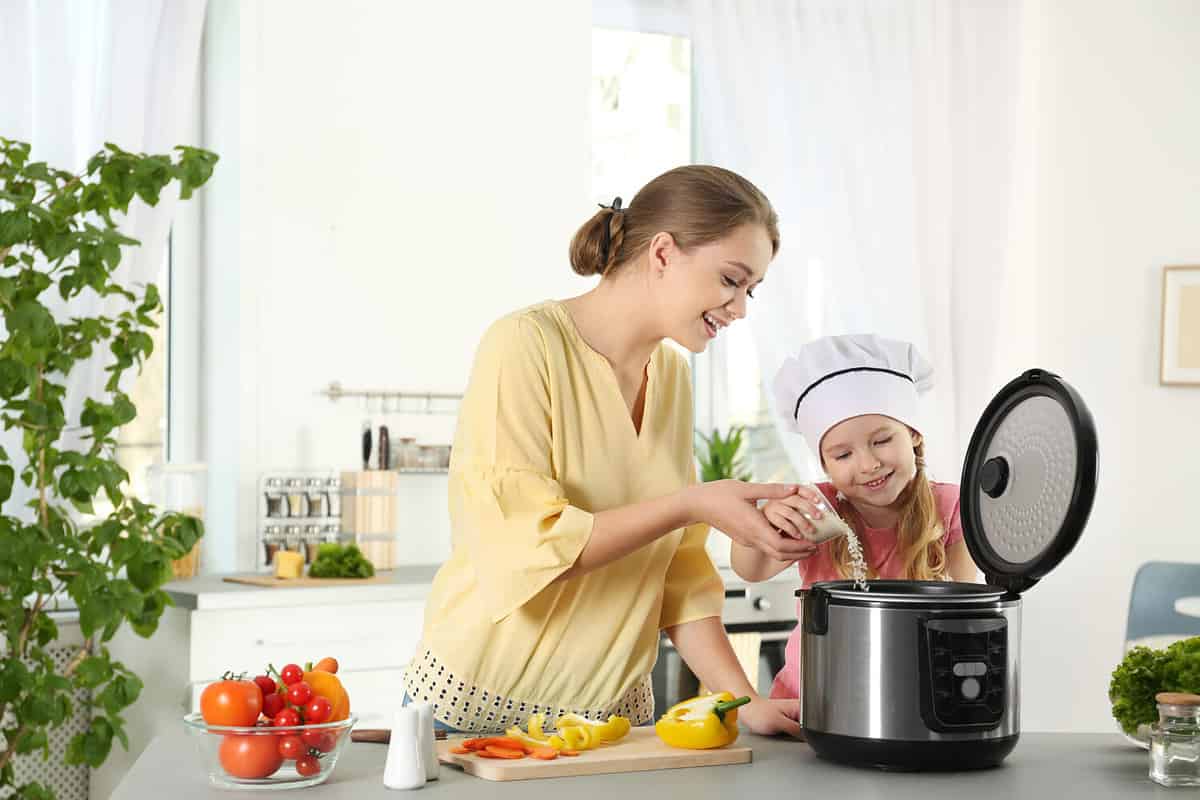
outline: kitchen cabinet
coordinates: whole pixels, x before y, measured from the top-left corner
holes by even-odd
[[[140,676],[146,686],[136,704],[125,712],[130,748],[127,752],[117,744],[106,763],[91,775],[91,797],[107,797],[152,739],[182,726],[183,714],[198,710],[203,688],[227,671],[262,674],[269,662],[277,667],[332,656],[339,660],[339,675],[351,699],[351,708],[363,727],[386,727],[403,700],[402,673],[419,643],[425,603],[436,566],[397,568],[390,583],[308,588],[264,588],[224,582],[218,575],[171,583],[166,587],[177,605],[164,613],[158,631],[147,641],[124,629],[109,646],[114,656]]]

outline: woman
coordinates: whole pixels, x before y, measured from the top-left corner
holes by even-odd
[[[758,511],[757,500],[784,497],[796,487],[725,481],[697,484],[694,473],[691,384],[688,363],[664,338],[700,353],[725,326],[745,316],[748,302],[778,248],[777,216],[762,193],[738,175],[716,167],[686,166],[660,175],[640,191],[627,209],[617,199],[586,222],[571,242],[570,259],[576,273],[602,276],[594,290],[563,302],[549,301],[512,314],[491,326],[479,347],[458,421],[449,481],[453,552],[433,581],[421,645],[404,681],[407,696],[432,703],[441,727],[472,732],[497,731],[537,713],[559,715],[571,711],[596,720],[618,713],[641,725],[653,719],[650,677],[662,629],[705,686],[753,697],[738,718],[756,733],[798,733],[798,701],[762,699],[746,679],[720,623],[724,587],[703,546],[710,526],[777,559],[797,559],[807,544],[779,534]]]

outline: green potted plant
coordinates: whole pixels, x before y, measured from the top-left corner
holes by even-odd
[[[718,429],[714,429],[709,437],[697,431],[696,434],[704,446],[697,446],[696,453],[700,463],[702,481],[706,482],[732,478],[744,481],[752,480],[750,474],[743,469],[743,465],[739,456],[743,444],[744,426],[731,426],[723,436]]]
[[[217,156],[201,149],[178,147],[176,156],[132,154],[110,144],[88,161],[86,169],[77,175],[29,160],[30,145],[0,137],[0,313],[5,333],[0,345],[0,420],[6,430],[20,430],[25,465],[17,475],[11,455],[0,448],[0,721],[0,792],[15,789],[20,797],[53,798],[53,791],[36,782],[15,787],[14,756],[38,752],[49,758],[48,731],[71,717],[74,693],[84,690],[91,713],[89,728],[71,738],[66,763],[100,766],[115,740],[127,746],[121,711],[136,700],[143,684],[135,674],[110,657],[106,644],[125,623],[141,636],[151,636],[170,597],[160,587],[172,576],[171,561],[187,554],[203,532],[199,520],[177,513],[161,513],[126,492],[129,476],[114,458],[115,431],[136,417],[136,409],[119,385],[123,375],[150,355],[153,345],[148,333],[162,307],[156,286],[125,287],[112,278],[125,248],[139,243],[119,233],[114,215],[125,215],[135,196],[154,206],[167,185],[177,181],[183,199],[210,178]],[[106,386],[84,401],[79,419],[68,419],[64,406],[68,376],[102,348],[110,354]],[[76,604],[84,645],[61,670],[46,650],[58,633],[50,612],[64,596]],[[80,315],[80,294],[93,293],[123,309],[110,315]],[[94,501],[103,492],[113,510],[86,526],[72,512],[95,515]],[[25,507],[13,508],[12,491],[16,479],[27,487],[34,497]],[[64,448],[60,437],[69,425],[83,433],[80,449]],[[51,291],[63,301],[57,314],[43,301]]]

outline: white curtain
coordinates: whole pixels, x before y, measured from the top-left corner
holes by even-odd
[[[195,88],[206,0],[0,0],[0,136],[32,143],[31,158],[65,170],[82,171],[89,157],[110,142],[132,152],[169,152],[177,144],[199,144],[186,139]],[[124,284],[154,282],[162,263],[177,192],[173,187],[153,209],[136,199],[120,228],[143,244],[126,250],[118,274]],[[68,424],[77,424],[84,398],[100,393],[107,376],[103,354],[70,375],[66,408]],[[87,292],[72,301],[70,313],[89,316],[105,312],[99,297]],[[0,443],[14,459],[21,459],[20,439],[12,432],[0,432]],[[5,512],[17,515],[28,496],[19,480]],[[41,298],[54,311],[64,306],[52,290]]]
[[[914,341],[936,365],[937,387],[926,400],[928,457],[935,478],[957,482],[964,450],[981,408],[997,387],[990,367],[1001,321],[996,303],[1011,254],[1007,245],[1018,102],[1020,2],[997,0],[692,0],[691,13],[696,87],[697,161],[728,167],[749,177],[770,197],[781,217],[782,248],[751,308],[750,320],[764,380],[770,382],[783,359],[805,341],[826,334],[869,332]],[[814,477],[814,465],[803,442],[792,433],[779,433],[800,474]]]

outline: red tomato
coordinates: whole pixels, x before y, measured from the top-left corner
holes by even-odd
[[[278,746],[280,755],[286,760],[293,760],[307,753],[307,748],[299,736],[295,735],[286,735],[281,738]]]
[[[304,708],[304,715],[305,721],[309,724],[319,724],[328,721],[332,711],[332,705],[327,698],[320,696],[316,696],[311,699]]]
[[[277,691],[277,685],[274,679],[267,675],[261,675],[254,678],[254,682],[258,685],[264,696],[264,698],[268,695]]]
[[[282,695],[275,693],[264,696],[263,703],[262,713],[269,718],[273,718],[285,707],[286,703]]]
[[[289,686],[303,679],[303,670],[297,664],[288,664],[281,670],[280,675],[283,683]]]
[[[333,732],[325,730],[305,730],[301,735],[304,744],[310,747],[315,748],[323,752],[329,752],[334,749],[336,742],[336,737]]]
[[[202,716],[205,722],[211,725],[230,726],[254,726],[262,709],[263,697],[257,684],[251,681],[235,680],[221,680],[206,687],[202,693],[200,703]]]
[[[288,688],[288,700],[292,705],[299,706],[303,706],[311,700],[313,693],[311,686],[302,680],[297,682],[290,684]]]
[[[278,727],[291,726],[295,726],[300,724],[299,714],[295,709],[289,708],[283,708],[273,717],[273,725]]]
[[[274,774],[282,764],[284,758],[279,754],[278,739],[272,735],[231,735],[224,737],[219,749],[219,758],[221,765],[226,772],[234,777],[246,779],[261,779]]]
[[[296,760],[296,772],[302,776],[312,776],[318,774],[320,770],[320,766],[318,760],[312,756],[304,756]]]

